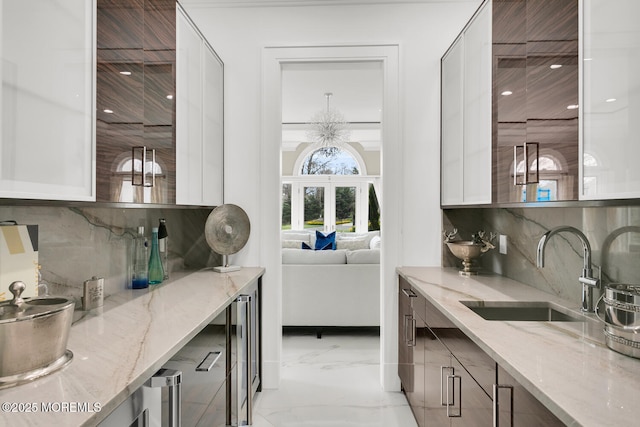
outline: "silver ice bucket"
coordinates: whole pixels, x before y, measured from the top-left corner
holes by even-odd
[[[604,332],[605,336],[605,341],[608,347],[617,352],[636,358],[640,358],[640,286],[627,284],[614,284],[606,285],[604,294],[602,297],[604,304],[604,319],[601,315],[598,308],[598,317],[605,322]]]

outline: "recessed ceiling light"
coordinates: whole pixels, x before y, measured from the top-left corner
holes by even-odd
[[[553,69],[558,69],[562,67],[562,65],[560,64],[554,64],[550,65],[550,68]]]
[[[615,98],[608,98],[610,99],[606,99],[605,102],[609,103],[617,101],[617,99]]]
[[[513,93],[512,91],[506,90],[507,91],[503,91],[501,94],[501,95],[506,96],[512,95]]]
[[[593,59],[591,58],[583,58],[583,61],[590,61]]]
[[[165,97],[170,100],[174,99],[173,98],[173,95],[170,94]]]
[[[113,114],[113,110],[108,109],[104,109],[103,112],[109,114]]]
[[[567,109],[578,109],[579,107],[579,105],[575,104],[571,104],[573,105],[569,105],[568,104]]]
[[[129,71],[120,71],[119,73],[122,75],[129,76],[133,73]]]

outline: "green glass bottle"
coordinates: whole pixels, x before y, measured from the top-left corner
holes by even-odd
[[[150,256],[149,260],[148,277],[150,285],[153,285],[162,283],[164,277],[164,273],[161,260],[159,251],[158,238],[158,228],[155,226],[152,230],[152,243]]]

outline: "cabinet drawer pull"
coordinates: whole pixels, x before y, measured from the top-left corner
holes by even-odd
[[[446,383],[447,385],[446,389],[447,395],[447,417],[452,418],[456,417],[461,417],[461,403],[462,397],[461,376],[457,375],[447,375],[446,379],[447,379]],[[456,390],[457,392],[457,401],[456,398]],[[451,400],[449,399],[451,396]]]
[[[214,352],[209,352],[196,368],[195,370],[199,372],[206,372],[210,371],[221,356],[221,351],[216,351]]]
[[[455,374],[455,368],[450,366],[441,366],[441,406],[448,406],[450,400],[447,391],[446,379],[447,377]]]
[[[407,297],[412,298],[416,298],[417,296],[413,290],[411,289],[404,289],[403,287],[402,291]]]
[[[514,387],[511,385],[493,384],[493,427],[500,427],[500,414],[499,393],[500,389],[508,389],[510,392],[510,427],[513,427],[514,423],[514,395],[513,397]]]

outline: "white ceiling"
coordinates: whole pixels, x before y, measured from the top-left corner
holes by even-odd
[[[285,64],[282,70],[282,112],[284,149],[294,149],[298,142],[306,140],[305,125],[314,114],[327,108],[325,93],[331,93],[330,106],[340,111],[350,124],[351,139],[361,143],[365,149],[380,149],[380,123],[383,104],[383,81],[382,62],[362,62],[309,62]]]
[[[326,100],[325,93],[329,92],[333,94],[330,99],[331,106],[339,110],[349,122],[379,122],[382,106],[382,71],[381,62],[332,62],[328,63],[317,62],[307,63],[284,64],[282,71],[282,115],[283,123],[306,123],[313,114],[326,109]]]
[[[383,74],[381,62],[311,62],[288,64],[282,69],[282,102],[283,150],[295,150],[299,143],[306,140],[306,123],[317,112],[326,108],[325,92],[332,92],[331,106],[339,110],[350,124],[351,140],[360,143],[365,150],[379,150],[381,145],[381,122],[383,103]],[[194,9],[201,8],[286,7],[297,7],[318,6],[337,7],[349,5],[362,5],[415,3],[464,2],[470,0],[181,0],[182,4]]]

